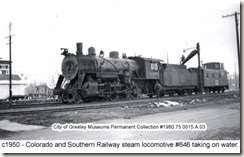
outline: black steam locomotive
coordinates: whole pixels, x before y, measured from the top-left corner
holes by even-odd
[[[76,54],[69,53],[67,49],[62,49],[64,57],[62,64],[62,74],[59,78],[54,91],[54,94],[58,96],[63,103],[70,102],[78,103],[82,101],[96,100],[105,99],[113,101],[119,99],[127,99],[131,98],[134,99],[144,95],[151,97],[158,94],[161,96],[167,95],[171,96],[175,94],[182,95],[186,93],[190,94],[199,92],[198,69],[194,68],[187,69],[185,65],[169,64],[163,63],[163,60],[149,58],[137,57],[126,57],[124,54],[122,58],[119,58],[119,53],[115,51],[110,52],[109,58],[105,58],[102,50],[99,55],[96,55],[95,49],[91,46],[88,50],[88,54],[84,55],[82,51],[82,43],[77,43],[77,50]],[[228,89],[227,72],[224,70],[223,63],[209,63],[203,64],[203,68],[201,68],[203,88],[205,92],[219,92]],[[64,88],[62,88],[62,84],[66,81]],[[159,93],[156,92],[160,89]]]

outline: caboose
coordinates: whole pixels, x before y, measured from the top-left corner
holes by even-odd
[[[222,63],[216,62],[213,62],[209,63],[203,64],[203,82],[204,90],[206,93],[213,92],[213,93],[217,91],[218,92],[222,91],[223,92],[227,89],[229,89],[228,81],[227,76],[227,72],[224,68],[224,64]]]

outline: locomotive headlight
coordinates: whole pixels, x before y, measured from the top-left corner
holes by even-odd
[[[63,59],[62,66],[62,70],[63,76],[66,78],[64,79],[70,80],[74,79],[77,74],[78,70],[78,62],[75,56],[67,56]]]

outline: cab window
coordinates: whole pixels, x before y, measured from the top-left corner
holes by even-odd
[[[154,71],[158,71],[158,63],[151,63],[151,70]]]

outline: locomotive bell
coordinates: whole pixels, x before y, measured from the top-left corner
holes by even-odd
[[[66,80],[70,80],[74,79],[77,74],[78,70],[78,62],[75,56],[69,55],[67,56],[63,59],[62,65],[61,69],[62,67],[62,72],[64,77],[65,77]]]

